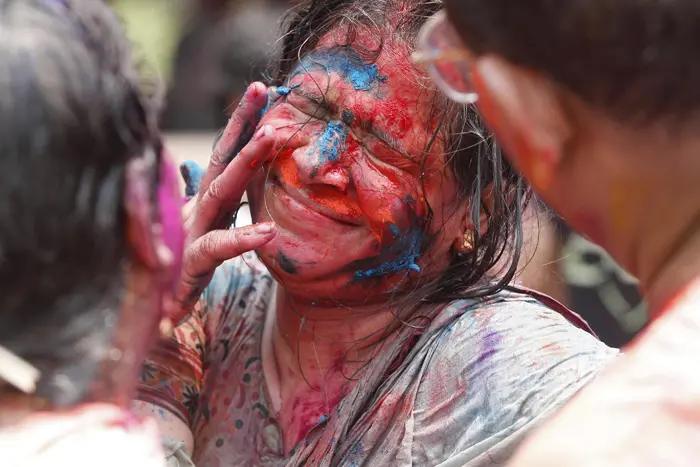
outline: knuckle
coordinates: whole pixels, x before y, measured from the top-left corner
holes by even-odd
[[[222,149],[220,142],[213,151],[210,159],[210,163],[211,167],[215,169],[219,169],[226,165],[227,155],[228,157],[228,152]]]
[[[201,238],[200,243],[200,251],[199,253],[200,257],[204,257],[209,256],[218,249],[221,243],[218,238],[218,236],[212,235],[208,235]]]
[[[206,195],[208,199],[213,201],[220,202],[224,201],[224,191],[221,182],[216,178],[210,185],[207,191]]]

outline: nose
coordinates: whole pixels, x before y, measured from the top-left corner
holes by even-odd
[[[330,185],[342,192],[345,192],[349,183],[349,173],[346,167],[348,133],[346,125],[339,121],[330,121],[323,130],[312,138],[306,147],[295,149],[293,157],[298,168],[299,174],[303,182],[308,185]]]

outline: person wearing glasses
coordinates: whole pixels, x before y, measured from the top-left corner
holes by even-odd
[[[260,82],[252,84],[217,144],[209,168],[187,208],[188,239],[178,300],[185,320],[148,358],[139,390],[140,410],[172,414],[166,433],[179,433],[188,444],[195,465],[330,466],[483,466],[502,465],[528,433],[590,381],[619,354],[592,336],[586,324],[552,300],[514,285],[524,237],[522,224],[528,193],[470,106],[453,105],[411,61],[420,27],[442,4],[433,0],[369,1],[308,1],[288,21],[270,90]],[[246,188],[254,225],[248,228],[226,230]],[[236,256],[225,239],[239,236],[253,251]]]
[[[510,465],[517,467],[542,466],[696,466],[700,457],[700,266],[700,140],[696,122],[700,101],[700,68],[693,56],[700,37],[700,3],[677,0],[662,2],[610,2],[536,1],[516,5],[503,0],[448,0],[447,11],[435,15],[421,30],[417,60],[425,64],[443,92],[461,103],[476,103],[517,168],[528,178],[538,193],[572,225],[604,248],[640,282],[653,320],[646,332],[626,349],[626,354],[582,392],[526,444]]]

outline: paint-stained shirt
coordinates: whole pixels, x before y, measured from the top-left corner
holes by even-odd
[[[205,374],[200,395],[189,394],[192,428],[195,440],[194,463],[199,467],[258,466],[457,466],[480,467],[504,465],[524,437],[601,371],[619,353],[532,296],[507,290],[487,299],[457,301],[433,310],[433,322],[418,333],[413,327],[403,327],[384,344],[382,353],[371,361],[362,376],[332,412],[322,420],[290,454],[285,452],[262,368],[262,345],[266,314],[270,311],[277,285],[255,255],[249,254],[221,265],[201,300],[206,318]]]

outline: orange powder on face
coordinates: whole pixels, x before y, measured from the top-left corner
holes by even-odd
[[[292,150],[283,150],[277,157],[273,165],[279,174],[280,180],[284,185],[298,189],[304,188],[309,194],[310,199],[319,205],[332,209],[340,215],[356,217],[362,215],[362,211],[357,200],[353,199],[331,187],[327,186],[304,186],[299,174],[297,166],[291,155]]]
[[[362,211],[358,202],[344,194],[343,194],[332,188],[328,187],[322,187],[318,188],[314,188],[309,197],[316,203],[325,207],[332,209],[337,213],[344,216],[351,216],[356,217],[362,215]]]
[[[273,164],[273,168],[278,170],[280,181],[286,185],[295,188],[302,188],[302,182],[295,162],[291,156],[292,150],[283,150],[277,157]]]

